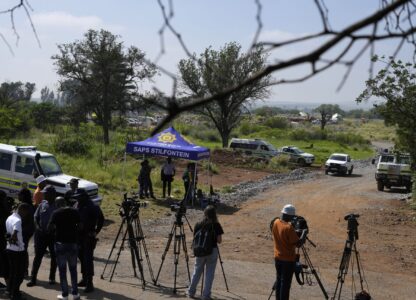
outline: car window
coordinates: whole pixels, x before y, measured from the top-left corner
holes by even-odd
[[[394,160],[394,156],[382,156],[380,160],[380,162],[385,163],[392,163]]]
[[[331,155],[330,159],[333,160],[342,161],[346,161],[346,157],[341,155]]]
[[[15,168],[15,172],[31,175],[33,175],[34,167],[34,162],[32,158],[17,156]]]
[[[5,170],[6,170],[10,171],[11,167],[12,159],[12,154],[4,153],[0,153],[0,169]]]

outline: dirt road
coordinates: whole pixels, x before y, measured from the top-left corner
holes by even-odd
[[[374,166],[367,166],[355,169],[353,175],[345,177],[325,175],[320,171],[310,179],[273,187],[243,203],[238,209],[227,209],[222,212],[220,219],[225,231],[224,240],[221,251],[230,292],[226,291],[220,267],[218,265],[213,294],[215,299],[267,299],[274,281],[274,268],[272,254],[272,243],[269,232],[269,223],[272,218],[279,216],[281,207],[288,202],[296,206],[298,214],[304,216],[308,221],[310,231],[309,238],[317,244],[317,248],[307,246],[312,261],[319,273],[328,294],[332,295],[336,284],[339,264],[347,235],[344,215],[352,212],[360,214],[359,223],[359,238],[357,246],[361,256],[366,279],[365,288],[369,290],[374,299],[415,299],[416,291],[416,245],[414,239],[416,235],[416,214],[406,209],[404,202],[398,199],[405,197],[399,192],[377,192],[374,177]],[[132,277],[133,273],[129,250],[121,251],[120,260],[112,283],[98,279],[115,235],[107,236],[101,241],[97,250],[96,279],[97,292],[84,299],[155,299],[184,298],[184,289],[179,290],[178,295],[172,295],[170,288],[150,286],[143,292],[138,279]],[[171,223],[170,219],[163,219],[156,222],[145,222],[144,229],[154,273],[158,271]],[[34,299],[55,299],[59,289],[57,285],[53,289],[42,281],[47,279],[45,268],[48,264],[44,262],[42,266],[41,285],[30,289],[25,286],[22,289]],[[324,299],[323,294],[317,285],[300,287],[294,280],[291,299]],[[159,280],[162,285],[171,287],[173,283],[173,249],[170,249],[164,263]],[[187,278],[184,257],[181,252],[178,266],[179,270],[178,285],[187,285]],[[343,299],[351,299],[351,268],[344,286]],[[189,213],[191,224],[202,214],[198,211]],[[185,227],[189,249],[191,234]],[[145,277],[149,279],[149,272],[145,268]],[[192,272],[193,258],[190,258],[190,267]],[[356,281],[359,276],[354,272]]]

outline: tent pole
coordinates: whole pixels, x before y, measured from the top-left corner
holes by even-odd
[[[193,182],[194,186],[193,186],[192,203],[193,208],[195,204],[194,202],[196,193],[196,186],[197,170],[197,161],[195,161],[194,174],[194,178]]]
[[[124,161],[122,171],[122,181],[124,184],[125,178],[125,174],[126,158],[127,152],[125,152],[124,155]],[[121,186],[120,187],[121,189]]]

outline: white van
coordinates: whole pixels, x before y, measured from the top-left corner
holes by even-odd
[[[36,147],[32,146],[26,146],[22,147],[4,144],[0,144],[0,189],[6,192],[9,197],[15,198],[21,188],[23,182],[28,183],[28,188],[33,192],[37,186],[35,180],[35,175],[44,175],[47,179],[47,184],[53,185],[60,196],[70,189],[68,182],[74,177],[69,175],[63,174],[61,167],[53,155],[45,152],[37,151]],[[85,189],[94,203],[98,205],[102,202],[102,197],[98,195],[98,185],[87,180],[79,179],[79,188]]]
[[[260,157],[271,158],[278,155],[278,152],[274,146],[267,142],[263,140],[259,139],[242,139],[232,138],[229,147],[230,148],[237,151],[241,151],[247,155],[259,156]]]

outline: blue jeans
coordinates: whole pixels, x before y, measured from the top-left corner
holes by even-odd
[[[289,297],[292,279],[295,268],[296,262],[285,261],[275,260],[276,274],[276,281],[275,285],[276,291],[276,300],[289,300]]]
[[[62,292],[62,296],[67,297],[69,292],[68,290],[67,273],[67,263],[70,272],[72,287],[72,295],[78,295],[77,276],[77,265],[78,245],[75,243],[63,243],[55,242],[55,250],[60,279],[60,283]]]
[[[217,248],[213,248],[213,253],[207,256],[201,257],[196,257],[194,269],[190,285],[188,289],[188,294],[192,296],[195,295],[197,286],[205,266],[205,276],[202,297],[202,299],[209,299],[211,296],[211,290],[214,278],[217,260],[218,258],[218,252]]]

